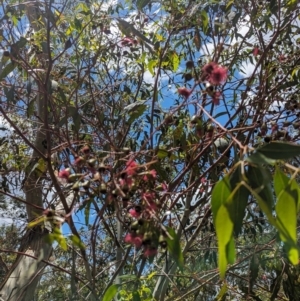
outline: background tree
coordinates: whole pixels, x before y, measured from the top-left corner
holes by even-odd
[[[299,206],[298,168],[299,90],[299,4],[295,1],[200,1],[141,1],[118,3],[92,1],[28,2],[21,4],[12,1],[2,2],[1,19],[1,111],[5,135],[1,136],[1,194],[8,202],[3,213],[16,206],[20,208],[17,217],[24,220],[23,238],[1,249],[1,265],[7,274],[1,280],[1,299],[6,300],[113,300],[178,300],[184,298],[199,300],[251,299],[256,300],[299,300],[298,275],[297,214]],[[1,237],[12,234],[16,228],[4,228]]]

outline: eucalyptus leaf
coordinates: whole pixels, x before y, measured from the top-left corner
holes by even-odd
[[[168,230],[168,235],[166,236],[167,246],[168,244],[168,249],[170,253],[180,269],[182,269],[184,264],[184,260],[180,244],[180,242],[179,238],[176,233],[174,229],[169,227]]]
[[[110,286],[106,291],[103,297],[102,301],[112,301],[115,296],[117,293],[119,285],[115,284],[114,284]]]

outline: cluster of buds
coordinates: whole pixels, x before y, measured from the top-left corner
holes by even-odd
[[[205,138],[205,140],[212,140],[212,137],[213,139],[215,129],[213,125],[211,124],[204,123],[200,116],[196,115],[193,115],[191,118],[190,122],[191,126],[195,128],[195,134],[200,138]]]
[[[204,65],[201,70],[202,72],[199,82],[206,82],[206,87],[205,91],[207,95],[211,96],[213,104],[218,105],[219,105],[220,99],[222,95],[222,93],[214,88],[214,87],[224,83],[226,80],[228,75],[228,71],[227,68],[221,66],[214,62],[210,62],[210,63]],[[178,93],[178,94],[182,96],[186,99],[188,99],[192,93],[194,89],[189,89],[185,87],[181,87],[177,89]],[[192,68],[193,66],[193,62],[187,62],[190,64],[187,64],[187,68]]]
[[[84,146],[80,151],[73,164],[72,168],[65,165],[66,169],[60,171],[58,176],[66,181],[72,190],[78,192],[83,197],[85,196],[83,204],[93,196],[105,195],[105,198],[108,202],[109,206],[117,206],[126,209],[126,216],[132,221],[130,231],[124,238],[126,243],[129,243],[139,248],[143,247],[143,252],[145,256],[149,257],[156,255],[159,245],[166,246],[166,241],[163,236],[160,224],[159,217],[162,206],[160,202],[159,192],[163,189],[167,189],[166,185],[158,184],[156,170],[150,168],[152,163],[143,165],[139,164],[131,154],[126,150],[123,151],[126,159],[123,169],[115,170],[110,166],[105,164],[106,159],[101,160],[92,152],[88,146]]]
[[[291,125],[295,126],[289,121],[285,121],[281,124],[280,124],[275,121],[271,121],[268,125],[266,122],[260,123],[262,122],[258,121],[257,126],[260,130],[257,135],[259,137],[264,137],[264,141],[268,143],[269,142],[273,140],[283,140],[290,141],[291,139],[288,129],[289,126]]]
[[[143,248],[143,252],[144,256],[149,257],[155,256],[158,251],[158,247],[166,248],[167,244],[166,239],[166,235],[156,226],[149,220],[141,219],[133,222],[130,227],[130,232],[125,236],[124,241],[129,244],[133,245],[137,248]]]

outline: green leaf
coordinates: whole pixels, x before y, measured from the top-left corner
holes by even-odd
[[[229,264],[233,264],[235,261],[235,244],[233,236],[232,236],[230,241],[229,242],[226,247],[227,260]]]
[[[75,17],[74,22],[75,29],[78,31],[81,31],[82,27],[82,23],[80,19],[79,21],[79,19]]]
[[[132,294],[132,301],[141,301],[141,299],[139,293],[140,292],[134,291]]]
[[[147,65],[147,67],[152,76],[154,76],[155,72],[154,71],[154,67],[156,66],[157,62],[157,60],[150,60]]]
[[[116,294],[118,290],[119,285],[115,284],[114,284],[110,286],[106,291],[103,297],[102,301],[112,301]]]
[[[157,153],[157,157],[160,159],[163,159],[167,157],[168,155],[168,151],[163,149],[158,149]]]
[[[212,118],[217,119],[219,117],[224,116],[222,115],[227,115],[228,113],[224,111],[219,113],[218,113]]]
[[[10,63],[6,65],[4,69],[2,71],[0,75],[0,80],[4,79],[5,77],[15,69],[17,65],[13,62],[10,62]]]
[[[226,269],[228,262],[227,245],[231,243],[233,230],[233,224],[230,218],[229,213],[227,209],[224,205],[221,205],[216,215],[215,220],[215,226],[217,235],[218,243],[218,247],[219,259],[218,264],[221,278],[223,279],[225,276]]]
[[[67,243],[65,238],[62,233],[60,229],[60,227],[54,227],[53,230],[53,232],[48,235],[50,239],[56,241],[61,248],[65,251],[67,250]]]
[[[292,246],[288,245],[287,249],[288,257],[290,261],[293,265],[298,265],[299,263],[299,251],[297,247],[296,246]]]
[[[29,222],[27,227],[30,228],[32,228],[38,225],[43,224],[45,223],[46,219],[47,219],[45,215],[43,215],[39,217],[30,222]]]
[[[179,62],[180,62],[179,58],[176,52],[175,51],[172,55],[173,71],[174,72],[176,72],[179,66]]]
[[[136,4],[138,9],[141,10],[148,4],[152,1],[150,0],[137,0],[137,4]]]
[[[275,208],[277,216],[279,234],[282,241],[287,245],[288,251],[290,261],[294,264],[298,263],[297,236],[297,203],[299,195],[297,189],[292,188],[289,182],[289,178],[282,172],[277,168],[275,174],[274,179],[274,183],[275,191],[277,198],[277,202]]]
[[[152,42],[147,38],[131,24],[124,20],[120,18],[117,18],[118,24],[118,28],[119,26],[120,31],[126,35],[131,36],[129,35],[134,35],[138,37],[145,42],[146,42],[152,45]]]
[[[224,178],[215,185],[212,192],[211,203],[213,216],[214,222],[218,212],[221,205],[226,203],[227,199],[230,197],[231,191],[230,183],[229,178],[230,177],[226,176]]]
[[[147,109],[147,105],[142,104],[138,106],[137,105],[134,111],[131,111],[129,115],[130,117],[128,121],[129,125],[130,124],[136,120],[141,116],[142,116],[146,109]]]
[[[146,100],[139,100],[124,107],[123,112],[124,110],[124,114],[122,115],[125,115],[132,112],[136,112],[139,111],[140,107],[146,103],[148,101]]]
[[[85,249],[85,246],[82,242],[79,237],[75,235],[71,235],[70,238],[70,239],[74,245],[81,249]]]
[[[89,201],[88,201],[85,207],[84,211],[85,221],[85,222],[86,227],[89,223],[90,210],[91,204],[93,202]]]
[[[14,103],[15,103],[15,87],[13,84],[9,90],[8,87],[5,86],[4,89],[3,89],[8,102],[10,102],[10,101]]]
[[[122,280],[128,281],[132,281],[137,279],[137,276],[132,274],[126,274],[128,275],[123,275],[119,276],[119,279]]]
[[[22,37],[21,36],[20,40],[15,43],[11,45],[11,56],[13,57],[17,57],[21,48],[23,48],[27,43],[28,42],[26,38]]]
[[[271,222],[273,218],[272,214],[273,204],[274,204],[272,191],[271,188],[271,184],[272,178],[268,169],[266,169],[263,167],[259,167],[249,166],[246,175],[248,182],[250,186],[256,193],[258,197],[257,200],[261,209],[267,216],[270,222]]]
[[[179,268],[182,269],[184,264],[184,260],[180,244],[180,242],[179,238],[176,233],[174,229],[170,227],[168,227],[168,234],[170,235],[167,235],[166,239],[168,247],[168,250],[173,257]]]
[[[208,28],[209,20],[207,12],[204,10],[202,10],[201,13],[201,18],[203,27],[203,31],[205,34]]]
[[[225,294],[226,294],[228,289],[226,284],[224,284],[218,294],[216,298],[215,299],[216,301],[220,301],[224,300]]]
[[[242,180],[241,175],[240,168],[237,168],[233,173],[230,178],[230,183],[231,189],[232,191],[235,187],[240,186],[239,187],[231,197],[225,204],[229,212],[230,216],[231,219],[234,224],[234,232],[236,236],[240,233],[245,213],[245,209],[247,205],[250,192],[243,185],[238,185],[240,184]]]
[[[290,143],[286,142],[271,142],[256,150],[256,151],[264,156],[269,159],[278,160],[283,160],[292,158],[296,156],[300,155],[300,145]]]
[[[274,165],[276,162],[276,160],[270,159],[266,157],[266,156],[261,153],[257,151],[248,157],[244,160],[250,163],[259,164],[265,164]]]

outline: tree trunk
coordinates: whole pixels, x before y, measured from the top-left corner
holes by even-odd
[[[0,301],[32,301],[34,298],[34,292],[39,281],[42,275],[42,272],[46,265],[42,260],[48,260],[52,251],[52,246],[45,242],[44,236],[49,232],[43,227],[37,226],[28,230],[22,240],[19,252],[23,254],[18,255],[16,260],[10,269],[5,279],[0,287]],[[29,222],[41,215],[42,211],[38,207],[43,209],[42,184],[40,178],[40,174],[32,169],[39,159],[43,160],[42,156],[45,155],[46,150],[42,143],[46,138],[45,129],[43,125],[36,129],[36,134],[32,156],[25,173],[24,190],[27,204],[26,209]],[[33,4],[30,3],[26,10],[28,18],[35,32],[39,30],[37,21],[41,14],[37,3]],[[43,120],[45,116],[46,102],[43,91],[43,82],[38,82],[39,93],[37,96],[37,109],[39,118]]]
[[[0,293],[0,301],[33,301],[34,292],[42,274],[45,264],[42,260],[48,259],[51,254],[52,246],[48,244],[44,241],[44,236],[45,232],[40,229],[42,228],[37,228],[32,230],[28,230],[23,240],[24,240],[23,245],[20,250],[25,255],[19,255],[11,268],[2,285]]]

